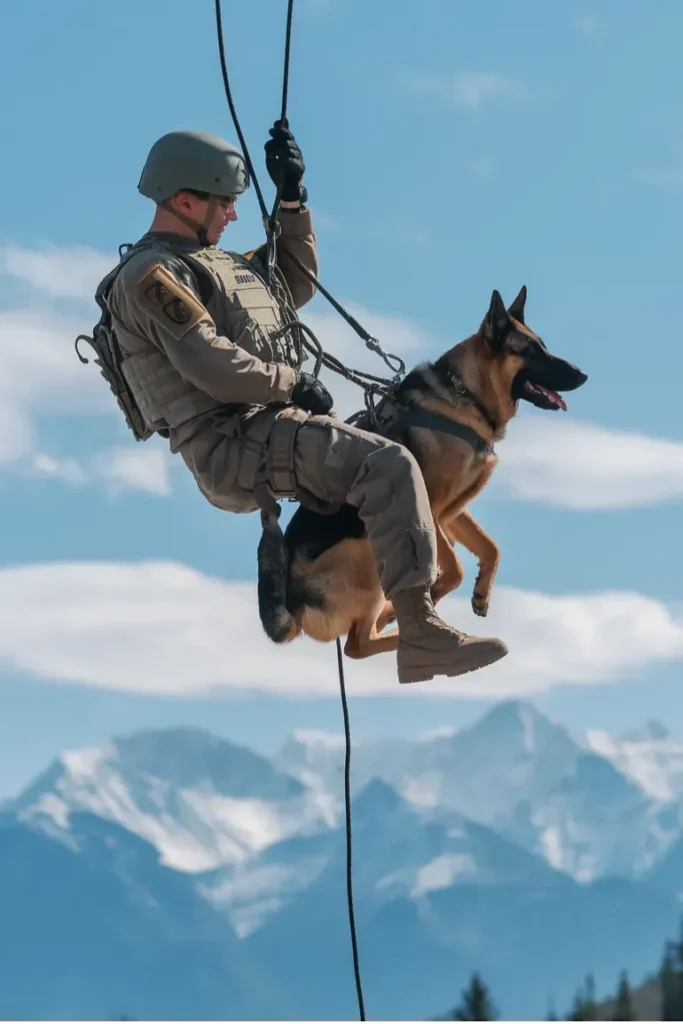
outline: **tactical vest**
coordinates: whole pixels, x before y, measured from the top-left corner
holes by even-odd
[[[211,247],[190,252],[154,238],[141,240],[124,255],[122,263],[141,250],[149,248],[162,249],[174,256],[173,269],[181,280],[193,290],[199,289],[201,300],[215,323],[217,332],[261,360],[298,367],[301,361],[296,329],[277,335],[286,323],[297,319],[288,287],[279,274],[275,281],[272,295],[255,264],[238,254]],[[167,434],[167,427],[176,428],[197,417],[226,407],[182,377],[164,354],[150,344],[143,352],[122,352],[121,371],[146,424],[153,430]]]
[[[182,256],[189,265],[195,264],[210,275],[214,286],[210,295],[206,297],[205,305],[217,326],[218,333],[224,335],[244,350],[266,362],[284,363],[296,368],[300,364],[299,352],[292,335],[297,332],[287,331],[279,337],[274,337],[285,323],[296,319],[289,291],[284,283],[277,278],[274,283],[275,297],[269,290],[253,263],[239,255],[211,246]]]

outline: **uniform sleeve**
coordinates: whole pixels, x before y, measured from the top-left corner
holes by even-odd
[[[318,273],[318,261],[316,236],[313,228],[310,209],[302,208],[298,210],[280,210],[278,217],[282,230],[277,242],[277,262],[291,292],[295,307],[299,309],[312,299],[316,291],[316,287],[295,263],[290,254],[294,254],[316,278]],[[262,246],[245,255],[250,259],[256,259],[265,270],[266,247]]]
[[[180,281],[169,268],[158,261],[146,270],[142,270],[119,291],[118,313],[130,329],[151,341],[164,352],[181,376],[221,403],[230,403],[265,405],[274,402],[288,402],[298,378],[297,372],[289,366],[265,362],[250,354],[224,336],[218,334],[213,320],[192,290]]]

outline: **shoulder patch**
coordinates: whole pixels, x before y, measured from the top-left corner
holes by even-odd
[[[262,245],[241,255],[245,260],[250,261],[255,260],[262,261],[266,254],[266,245]]]
[[[147,302],[163,320],[176,327],[182,328],[182,332],[173,333],[185,333],[207,314],[206,310],[191,291],[161,264],[157,263],[148,269],[137,283],[137,288],[141,290]]]

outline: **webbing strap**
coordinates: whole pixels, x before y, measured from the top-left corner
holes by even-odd
[[[294,469],[294,453],[296,438],[300,426],[308,417],[308,413],[296,407],[287,407],[276,420],[269,443],[266,462],[268,474],[272,484],[274,494],[280,498],[296,497],[297,485]]]
[[[429,411],[410,407],[399,407],[398,420],[401,425],[425,428],[452,435],[467,442],[477,453],[494,454],[494,446],[480,437],[474,429],[466,425]]]

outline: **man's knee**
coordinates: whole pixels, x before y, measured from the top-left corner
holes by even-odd
[[[398,489],[409,485],[423,486],[422,474],[416,459],[410,451],[400,443],[386,439],[380,439],[383,443],[369,448],[366,458],[368,465],[377,470]]]
[[[378,451],[393,445],[378,435],[372,435],[328,416],[314,416],[299,427],[294,453],[294,470],[299,484],[318,496],[333,501],[344,501],[356,478],[369,458]]]
[[[294,454],[294,470],[297,483],[317,498],[333,503],[346,502],[360,507],[371,496],[373,505],[388,507],[392,501],[399,499],[404,503],[417,505],[423,516],[428,505],[426,489],[420,468],[415,458],[403,445],[374,433],[357,428],[330,417],[317,416],[310,418],[298,428]]]

